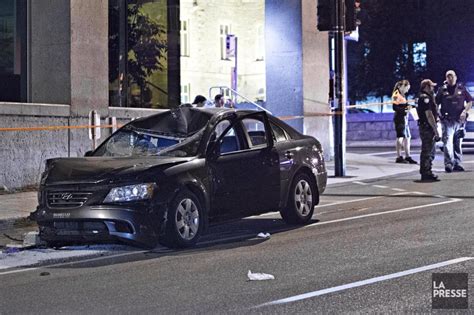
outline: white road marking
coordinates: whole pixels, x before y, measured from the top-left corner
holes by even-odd
[[[317,209],[330,206],[344,204],[355,202],[370,200],[375,199],[382,198],[382,196],[378,196],[376,197],[370,197],[357,199],[342,201],[335,202],[323,205],[320,205],[316,206],[316,210]]]
[[[369,153],[362,154],[364,155],[371,156],[385,155],[390,154],[396,154],[396,152],[392,151],[387,151],[383,152]],[[413,151],[411,152],[412,156],[415,155],[419,154],[422,152],[420,151]]]
[[[351,217],[339,219],[328,221],[319,222],[304,226],[303,228],[307,228],[316,226],[329,224],[339,222],[349,221],[368,217],[379,216],[387,214],[397,213],[402,212],[418,209],[435,206],[453,203],[457,202],[462,201],[462,199],[452,198],[451,200],[430,204],[428,204],[410,207],[399,209],[369,214]]]
[[[428,195],[428,193],[422,192],[414,191],[411,193],[418,195]]]
[[[406,190],[405,189],[397,188],[391,188],[392,190],[400,192],[405,192]]]
[[[294,302],[336,292],[384,281],[402,277],[414,274],[444,267],[451,265],[460,263],[474,259],[474,257],[462,257],[460,258],[454,259],[438,263],[416,268],[403,271],[383,276],[376,277],[343,285],[338,286],[321,290],[310,292],[286,298],[277,300],[259,305],[254,308],[266,306],[282,304]]]
[[[372,185],[372,187],[380,188],[383,189],[387,189],[391,187],[380,185]]]
[[[355,181],[352,183],[362,185],[364,186],[369,185],[371,184],[367,183],[366,183],[358,181]]]

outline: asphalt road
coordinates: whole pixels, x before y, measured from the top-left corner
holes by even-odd
[[[116,312],[123,313],[195,314],[264,313],[278,314],[313,313],[341,313],[432,312],[432,273],[469,273],[470,304],[467,312],[473,312],[474,251],[473,164],[466,164],[468,171],[463,173],[442,174],[442,181],[437,183],[418,183],[418,173],[364,182],[354,182],[330,187],[322,198],[311,225],[304,227],[291,227],[284,224],[276,213],[246,219],[214,227],[197,248],[192,250],[172,251],[161,248],[151,251],[132,252],[119,256],[97,258],[30,269],[19,269],[0,272],[0,314],[26,314],[77,313],[100,314]],[[259,281],[247,281],[248,270],[275,275],[275,280]],[[260,232],[271,232],[269,240],[254,237]]]

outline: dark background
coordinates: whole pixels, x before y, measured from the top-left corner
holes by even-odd
[[[408,79],[412,87],[410,93],[417,93],[419,89],[419,82],[423,79],[428,78],[440,84],[444,81],[445,72],[450,69],[456,70],[459,82],[474,81],[474,47],[473,43],[474,29],[474,0],[362,0],[359,18],[362,23],[359,29],[359,42],[348,42],[347,58],[348,62],[348,77],[349,99],[351,103],[355,101],[364,99],[369,95],[380,97],[391,94],[395,82],[402,79]],[[426,43],[426,66],[421,66],[414,61],[413,43]]]

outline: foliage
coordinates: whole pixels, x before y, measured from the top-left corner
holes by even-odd
[[[135,83],[143,89],[147,82],[148,77],[157,71],[163,71],[164,67],[163,60],[166,60],[167,48],[166,32],[166,28],[151,17],[142,11],[143,2],[138,1],[134,4],[128,4],[127,44],[128,50],[127,63],[129,80]],[[109,7],[109,73],[109,81],[113,82],[118,79],[119,74],[118,63],[120,51],[119,30],[120,16],[119,7],[111,5]]]
[[[349,96],[350,100],[360,100],[365,98],[369,95],[380,97],[391,94],[395,82],[402,79],[406,79],[412,82],[417,81],[426,74],[426,67],[415,66],[413,58],[413,44],[423,40],[424,36],[423,29],[415,29],[413,21],[416,17],[412,11],[404,9],[409,5],[409,0],[390,1],[368,0],[363,2],[362,15],[362,24],[360,28],[360,40],[356,43],[352,42],[348,43],[348,73],[350,85]]]
[[[167,41],[163,35],[166,34],[166,28],[144,13],[140,10],[141,4],[129,5],[128,36],[129,53],[128,64],[128,70],[132,80],[142,87],[145,86],[146,78],[156,71],[163,71],[164,67],[162,60],[166,58],[167,46]]]

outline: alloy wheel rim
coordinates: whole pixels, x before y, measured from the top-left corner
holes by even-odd
[[[310,212],[312,204],[312,193],[310,185],[306,180],[300,180],[295,187],[294,196],[295,210],[303,217],[307,216]]]
[[[187,198],[182,200],[178,205],[176,213],[175,222],[177,230],[183,240],[192,240],[196,235],[198,231],[199,227],[199,212],[197,206],[191,199]]]

